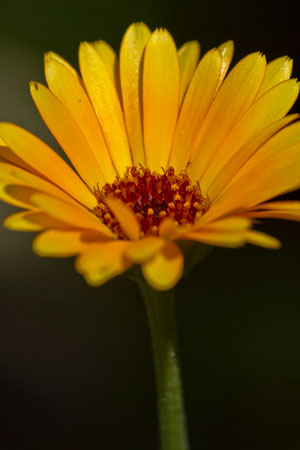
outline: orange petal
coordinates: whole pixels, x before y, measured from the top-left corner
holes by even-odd
[[[175,286],[175,285],[179,280],[183,271],[184,261],[183,256],[178,246],[171,241],[165,241],[165,244],[161,250],[155,254],[153,258],[142,264],[142,272],[147,282],[156,290],[168,290]]]
[[[127,30],[122,41],[120,53],[120,71],[123,106],[127,130],[134,164],[145,164],[145,160],[142,125],[142,100],[141,96],[142,90],[142,64],[145,47],[151,34],[149,29],[144,23],[133,23]]]
[[[61,64],[69,71],[72,76],[80,82],[81,82],[81,79],[78,73],[66,60],[56,53],[51,51],[50,51],[46,53],[44,57],[45,59],[45,64],[47,59],[51,59],[56,61]]]
[[[86,88],[99,120],[107,146],[108,146],[113,162],[120,176],[124,174],[126,167],[132,165],[132,161],[126,132],[123,114],[118,96],[110,75],[105,63],[93,46],[85,42],[81,44],[79,51],[79,59],[81,71]]]
[[[200,55],[200,44],[196,41],[185,42],[178,50],[178,55],[180,70],[180,90],[179,103],[181,104],[183,98],[187,88],[191,80],[198,63]]]
[[[123,202],[117,199],[106,197],[104,200],[107,205],[114,215],[129,239],[135,241],[139,239],[140,231],[140,227],[136,217],[132,209]]]
[[[225,165],[235,154],[241,151],[242,146],[246,144],[252,139],[257,139],[257,135],[260,131],[273,122],[285,116],[297,99],[299,91],[299,84],[294,80],[289,80],[275,86],[262,96],[253,104],[242,118],[236,125],[215,154],[213,158],[201,180],[201,188],[206,192],[210,183],[222,173]]]
[[[154,31],[149,40],[146,47],[144,59],[143,80],[143,108],[144,130],[144,141],[146,160],[146,164],[151,170],[160,171],[162,167],[166,167],[170,152],[178,113],[179,101],[179,65],[176,47],[172,37],[166,30],[161,29]]]
[[[49,230],[39,234],[34,240],[33,243],[33,249],[39,256],[50,257],[64,257],[73,256],[83,251],[87,247],[88,243],[84,241],[85,232],[80,231]]]
[[[47,194],[50,194],[63,200],[76,206],[79,203],[55,185],[47,181],[39,176],[27,171],[20,168],[7,163],[0,163],[0,179],[7,182],[9,184],[13,184],[33,188],[32,192],[37,191],[43,192]]]
[[[129,259],[134,263],[140,264],[154,257],[156,253],[160,251],[164,245],[165,240],[158,237],[149,237],[138,240],[128,247],[126,254]]]
[[[109,183],[113,182],[116,176],[116,171],[114,167],[99,124],[97,117],[79,77],[74,75],[65,65],[53,58],[47,54],[45,58],[45,73],[47,82],[50,89],[54,94],[62,103],[77,124],[93,152],[105,181]]]
[[[248,160],[241,169],[232,180],[229,185],[233,184],[242,177],[257,166],[266,161],[272,156],[286,148],[300,142],[300,121],[297,122],[284,128],[277,133],[255,152]]]
[[[32,134],[17,126],[9,123],[2,122],[0,125],[0,133],[2,138],[13,151],[15,153],[28,164],[55,184],[59,186],[83,204],[91,208],[97,205],[96,198],[84,183],[80,179],[72,169],[51,149],[44,143]]]
[[[44,212],[40,210],[36,211],[23,211],[15,213],[9,216],[4,220],[3,225],[7,228],[11,230],[20,231],[37,231],[42,230],[46,228],[65,228],[65,224],[49,216]]]
[[[234,43],[232,40],[228,40],[220,45],[219,47],[218,45],[218,49],[221,54],[222,60],[221,72],[220,76],[216,90],[216,92],[218,91],[226,75],[233,57],[234,49]]]
[[[176,128],[170,159],[170,164],[177,172],[186,167],[191,155],[196,147],[200,129],[213,100],[216,88],[220,75],[222,61],[220,53],[217,49],[212,49],[202,58],[197,68],[191,81],[184,99]]]
[[[86,209],[78,205],[77,207],[61,200],[45,194],[35,194],[32,199],[35,204],[51,216],[65,223],[75,227],[96,231],[108,237],[114,238],[113,233],[95,216]]]
[[[217,231],[210,231],[205,230],[199,231],[192,232],[185,234],[184,239],[187,239],[203,243],[214,246],[219,246],[223,247],[234,248],[242,246],[246,244],[246,239],[245,232],[235,232],[229,233],[231,232]]]
[[[92,244],[88,246],[76,260],[76,268],[78,272],[84,276],[88,284],[95,286],[100,286],[110,279],[126,271],[132,264],[125,256],[127,248],[132,244],[128,241],[117,240],[119,241],[107,241],[102,243]]]
[[[44,86],[38,83],[32,82],[30,86],[31,95],[42,117],[49,129],[65,152],[81,177],[88,185],[92,190],[99,182],[103,185],[105,182],[98,163],[88,143],[76,123],[72,118],[59,100]]]
[[[260,53],[255,53],[247,56],[238,63],[231,71],[223,83],[207,116],[205,123],[202,127],[197,147],[197,151],[188,170],[193,179],[198,180],[202,177],[206,168],[217,150],[237,122],[251,105],[254,100],[261,85],[264,76],[266,63],[265,59]]]
[[[115,86],[117,92],[120,97],[120,79],[119,64],[117,54],[109,44],[102,40],[99,40],[91,43],[99,54],[104,62],[112,80]]]
[[[292,72],[293,62],[289,57],[285,56],[276,59],[267,64],[265,76],[261,87],[258,93],[258,97],[262,95],[270,89],[277,84],[290,78]]]
[[[282,246],[279,240],[264,233],[256,231],[257,230],[249,230],[246,234],[246,238],[247,242],[252,244],[270,249],[278,249]]]
[[[225,214],[238,210],[244,211],[260,203],[268,200],[278,195],[297,189],[300,185],[300,180],[299,176],[300,170],[300,142],[295,145],[285,148],[271,157],[256,166],[228,188],[216,201],[202,218],[203,222],[210,221]]]

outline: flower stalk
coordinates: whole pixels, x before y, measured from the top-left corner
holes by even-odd
[[[186,424],[183,399],[178,355],[178,351],[175,318],[174,311],[174,290],[164,291],[157,291],[152,288],[139,276],[138,283],[143,296],[149,321],[151,334],[155,368],[159,422],[160,430],[161,450],[188,450],[188,444]]]

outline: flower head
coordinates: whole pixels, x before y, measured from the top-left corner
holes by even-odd
[[[123,37],[119,59],[109,45],[102,41],[81,44],[79,51],[80,76],[63,58],[52,52],[45,55],[45,71],[48,88],[36,82],[30,83],[31,94],[42,117],[71,162],[73,169],[41,140],[17,126],[9,123],[0,123],[0,195],[1,199],[23,209],[5,219],[5,224],[9,229],[40,232],[33,242],[33,249],[41,256],[77,256],[76,267],[91,285],[99,285],[136,264],[140,265],[145,278],[156,289],[171,289],[182,275],[184,264],[181,242],[194,241],[206,245],[236,247],[249,243],[276,249],[281,244],[274,238],[252,229],[252,219],[269,217],[300,220],[300,201],[268,201],[279,195],[300,187],[300,125],[297,114],[287,115],[298,95],[300,85],[291,77],[292,61],[284,56],[267,64],[264,55],[253,53],[240,60],[227,75],[233,52],[233,42],[229,41],[209,51],[199,61],[200,47],[196,41],[188,42],[177,50],[171,35],[162,28],[152,32],[142,22],[130,26]]]

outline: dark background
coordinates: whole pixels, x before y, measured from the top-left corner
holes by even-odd
[[[97,289],[88,287],[74,270],[72,259],[40,259],[31,252],[32,234],[10,232],[2,228],[0,232],[0,450],[94,450],[98,449],[149,450],[158,449],[153,373],[150,344],[144,308],[136,286],[125,278],[118,278]],[[178,286],[176,307],[185,396],[192,450],[300,450],[300,353],[300,298],[300,224],[266,220],[261,228],[282,239],[283,247],[281,251],[270,251],[248,246],[238,250],[217,249]],[[86,0],[82,2],[62,0],[22,2],[0,0],[0,119],[18,123],[58,148],[32,105],[27,84],[31,80],[43,81],[43,52],[54,50],[76,65],[78,43],[82,40],[105,39],[117,50],[123,33],[130,22],[144,20],[150,27],[165,26],[172,32],[178,45],[187,40],[198,39],[204,52],[228,39],[234,39],[236,44],[235,61],[250,52],[261,50],[269,60],[284,54],[295,58],[294,75],[300,77],[299,12],[289,3],[242,1],[156,1]],[[0,204],[1,220],[13,210],[10,206]],[[299,102],[293,111],[300,111]]]

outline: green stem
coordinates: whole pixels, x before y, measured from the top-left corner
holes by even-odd
[[[139,278],[138,283],[144,299],[150,325],[154,358],[157,388],[157,397],[159,416],[161,446],[161,450],[187,450],[188,446],[181,382],[178,358],[178,353],[174,309],[174,294],[173,290],[167,291],[157,291],[151,288],[143,279]]]

